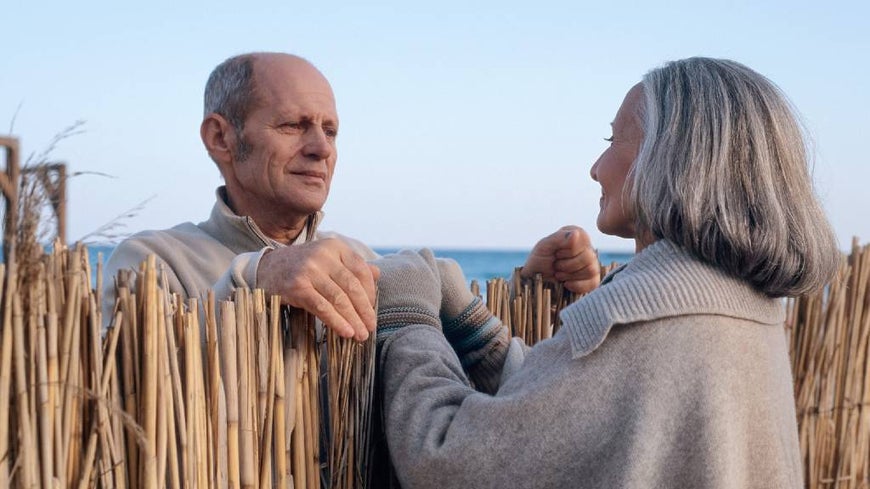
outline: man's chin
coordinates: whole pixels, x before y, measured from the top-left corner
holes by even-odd
[[[292,212],[298,215],[302,215],[307,216],[315,213],[321,211],[325,203],[325,199],[321,200],[317,200],[304,202],[295,201],[292,205],[288,203],[285,207],[287,208],[288,212]]]

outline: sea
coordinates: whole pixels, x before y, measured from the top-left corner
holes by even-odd
[[[470,284],[472,280],[477,281],[483,292],[487,280],[498,277],[509,278],[515,268],[523,265],[530,250],[478,249],[466,249],[434,248],[433,253],[439,257],[451,258],[457,261]],[[92,268],[96,271],[96,264],[100,258],[105,262],[115,247],[111,245],[92,245],[88,247]],[[599,250],[599,259],[602,264],[625,263],[632,257],[632,253]],[[396,252],[401,248],[377,247],[375,251],[382,255]]]

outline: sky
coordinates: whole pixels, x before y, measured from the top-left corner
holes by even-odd
[[[310,59],[332,83],[340,119],[339,156],[323,226],[376,246],[528,249],[542,237],[569,223],[584,226],[599,249],[632,250],[632,242],[599,233],[595,226],[601,188],[589,176],[590,167],[605,148],[611,122],[627,90],[649,70],[671,60],[699,55],[734,59],[771,78],[796,105],[812,141],[815,188],[845,250],[855,235],[870,242],[870,160],[865,149],[870,133],[870,27],[870,2],[766,1],[590,2],[575,1],[301,2],[117,2],[5,0],[0,15],[0,130],[20,138],[24,156],[44,150],[55,135],[80,120],[84,131],[59,142],[50,159],[67,162],[71,172],[90,172],[70,179],[68,186],[68,239],[78,240],[145,202],[121,222],[124,234],[207,219],[221,178],[199,141],[204,83],[213,67],[229,56],[250,51],[285,51]]]

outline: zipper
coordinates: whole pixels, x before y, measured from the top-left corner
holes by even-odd
[[[275,244],[269,239],[261,232],[253,221],[249,216],[245,216],[245,221],[249,228],[251,232],[261,240],[262,244],[268,246],[275,247]]]

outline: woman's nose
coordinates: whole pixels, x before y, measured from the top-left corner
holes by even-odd
[[[597,174],[598,166],[599,163],[601,158],[599,156],[599,159],[594,163],[590,169],[590,175],[593,180],[597,182],[598,182]]]

